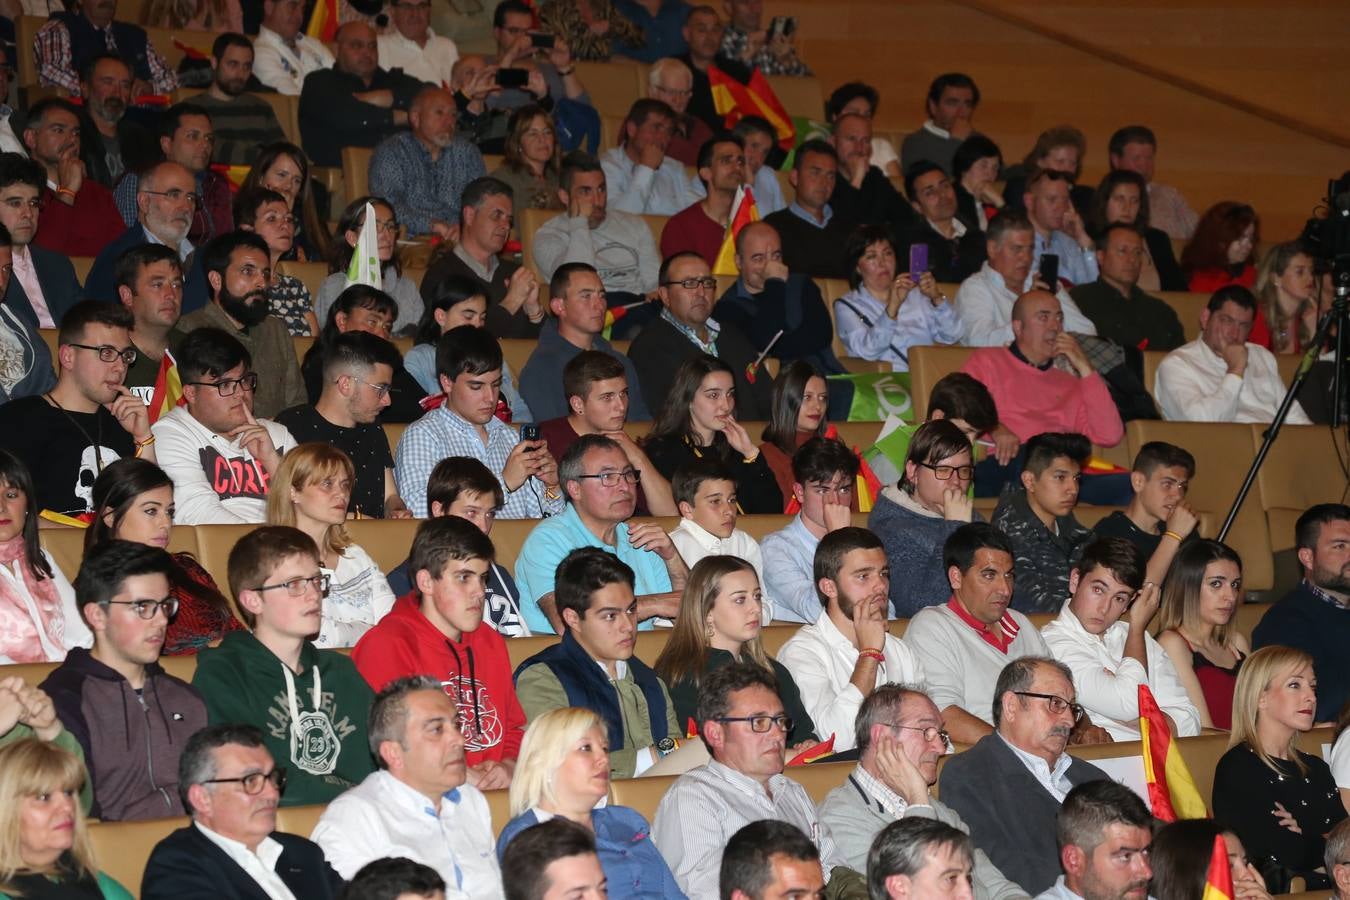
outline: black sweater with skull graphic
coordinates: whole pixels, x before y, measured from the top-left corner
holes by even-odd
[[[35,487],[32,515],[44,509],[75,515],[92,510],[92,486],[101,469],[116,459],[134,455],[134,440],[104,406],[93,413],[66,411],[51,404],[42,396],[31,396],[0,404],[0,447],[16,455],[30,469]]]

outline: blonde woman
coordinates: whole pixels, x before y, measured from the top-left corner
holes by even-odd
[[[1258,650],[1244,660],[1235,689],[1230,747],[1216,767],[1213,789],[1214,817],[1236,832],[1272,893],[1287,893],[1292,877],[1304,877],[1308,890],[1321,890],[1331,886],[1322,868],[1326,833],[1347,815],[1328,765],[1319,756],[1303,753],[1294,747],[1298,735],[1313,729],[1316,709],[1316,681],[1311,657],[1301,650],[1275,645]]]
[[[558,815],[585,827],[595,835],[598,855],[614,896],[638,900],[685,900],[669,868],[650,838],[650,825],[638,812],[626,807],[601,804],[609,797],[610,767],[605,723],[594,711],[567,706],[550,711],[531,722],[523,738],[509,794],[511,819],[503,829],[497,845],[499,859],[513,838],[527,828]]]
[[[697,719],[698,692],[703,675],[734,662],[751,662],[773,673],[786,714],[794,724],[787,737],[789,758],[817,742],[812,720],[801,700],[799,690],[787,669],[766,654],[761,643],[761,585],[752,564],[736,556],[708,556],[698,561],[690,572],[674,627],[654,666],[669,690],[679,724]]]
[[[36,738],[24,738],[0,747],[0,898],[23,898],[27,900],[131,900],[131,894],[114,880],[96,869],[79,793],[86,776],[82,761],[71,752]]]
[[[1255,291],[1265,327],[1266,340],[1262,339],[1254,325],[1251,341],[1262,344],[1275,353],[1299,353],[1313,339],[1318,322],[1318,309],[1314,260],[1304,245],[1297,240],[1276,245],[1265,253],[1257,270]]]
[[[351,461],[340,449],[324,443],[303,443],[287,453],[270,485],[267,510],[267,524],[295,527],[312,538],[320,551],[321,572],[329,579],[329,588],[323,603],[321,631],[313,643],[320,649],[351,647],[391,609],[396,599],[383,573],[362,548],[354,543],[344,527],[354,474]]]

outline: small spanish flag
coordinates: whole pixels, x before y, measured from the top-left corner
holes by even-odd
[[[172,353],[166,348],[157,374],[150,401],[147,405],[148,418],[152,424],[170,410],[183,403],[183,390],[180,376]]]
[[[229,185],[232,193],[237,193],[244,183],[251,169],[251,165],[233,165],[214,163],[209,168],[213,171],[225,178]]]
[[[1234,900],[1235,894],[1227,848],[1223,835],[1215,835],[1215,840],[1203,893],[1202,900]]]
[[[1138,690],[1142,755],[1152,814],[1158,819],[1169,822],[1179,819],[1206,818],[1208,810],[1185,763],[1167,727],[1166,721],[1147,684],[1140,684]]]
[[[834,754],[835,735],[831,734],[828,739],[811,746],[786,762],[787,767],[806,765]]]
[[[723,242],[712,268],[712,275],[738,276],[739,272],[735,259],[735,241],[741,230],[747,225],[760,219],[760,215],[751,189],[741,184],[737,189]]]
[[[785,151],[791,150],[796,144],[796,129],[794,123],[760,69],[753,70],[747,82],[743,83],[715,65],[709,65],[707,72],[716,113],[724,117],[725,125],[730,130],[743,116],[756,115],[766,119],[774,127],[779,139],[779,146]]]

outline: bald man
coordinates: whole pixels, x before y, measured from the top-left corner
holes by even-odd
[[[451,93],[445,89],[427,87],[417,94],[408,113],[410,130],[399,132],[381,142],[376,148],[369,166],[370,194],[388,199],[392,203],[397,219],[410,236],[433,234],[450,241],[457,240],[461,194],[471,181],[486,174],[483,158],[475,145],[456,135],[456,103]]]
[[[377,36],[369,25],[359,21],[345,23],[336,34],[337,54],[333,68],[315,71],[306,76],[300,97],[299,118],[303,148],[315,165],[340,167],[342,146],[373,147],[382,139],[409,122],[408,108],[424,84],[400,71],[388,71],[378,66]]]
[[[1064,330],[1064,316],[1059,299],[1048,291],[1034,290],[1022,294],[1014,303],[1012,314],[1013,343],[1006,347],[987,347],[974,350],[961,369],[983,383],[994,397],[1000,424],[1013,432],[1021,442],[1041,432],[1074,432],[1083,434],[1096,444],[1109,447],[1118,444],[1124,435],[1123,424],[1105,380],[1094,369],[1076,338]]]

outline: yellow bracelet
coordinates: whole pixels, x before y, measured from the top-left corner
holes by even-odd
[[[1174,539],[1177,543],[1181,543],[1183,540],[1183,536],[1171,530],[1164,531],[1163,537],[1170,537]]]

